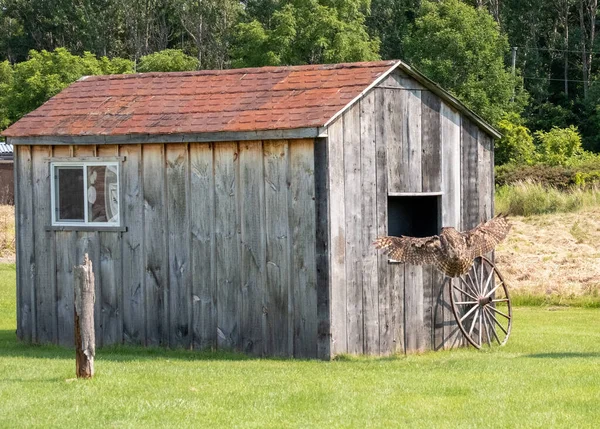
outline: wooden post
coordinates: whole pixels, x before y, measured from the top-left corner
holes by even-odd
[[[95,291],[93,267],[87,253],[84,256],[83,265],[74,266],[75,290],[75,305],[74,309],[75,323],[76,372],[77,378],[92,378],[94,374],[95,341],[94,320],[94,313]]]

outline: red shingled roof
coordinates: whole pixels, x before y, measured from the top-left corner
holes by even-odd
[[[231,132],[309,128],[322,126],[383,74],[397,64],[395,60],[345,64],[297,66],[172,73],[153,73],[86,77],[76,82],[4,131],[3,135],[9,137],[155,134]]]

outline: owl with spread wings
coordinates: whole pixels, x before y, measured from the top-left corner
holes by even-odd
[[[498,243],[506,237],[510,229],[510,225],[505,215],[499,215],[489,220],[468,231],[462,233],[451,227],[443,227],[440,235],[420,238],[403,236],[398,237],[384,236],[377,238],[374,244],[377,248],[381,249],[393,259],[400,262],[404,262],[415,265],[432,264],[439,270],[450,277],[458,277],[467,273],[473,264],[475,258],[482,256],[492,251]]]

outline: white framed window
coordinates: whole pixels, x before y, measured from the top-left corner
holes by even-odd
[[[81,162],[71,161],[51,162],[51,190],[52,226],[120,226],[121,219],[120,212],[120,162],[85,161]]]

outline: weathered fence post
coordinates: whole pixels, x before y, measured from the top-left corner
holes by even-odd
[[[76,359],[76,372],[77,378],[92,378],[94,374],[95,341],[94,320],[94,311],[95,291],[93,267],[87,253],[84,256],[83,265],[74,266],[75,290],[75,337]]]

